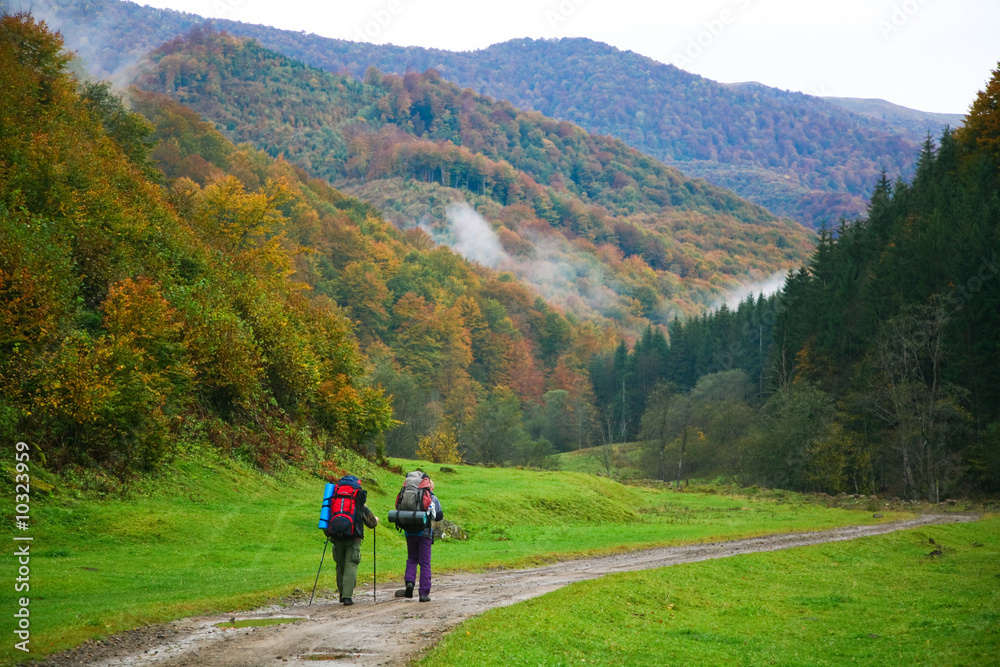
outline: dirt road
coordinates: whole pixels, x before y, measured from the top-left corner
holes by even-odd
[[[355,606],[345,607],[335,601],[320,599],[307,607],[308,600],[240,615],[236,618],[300,617],[305,620],[277,626],[221,630],[214,624],[230,620],[231,615],[192,618],[120,635],[50,657],[43,665],[54,667],[70,665],[179,667],[184,666],[269,666],[293,663],[304,665],[330,660],[341,666],[402,665],[415,654],[432,646],[445,632],[466,619],[495,607],[505,606],[543,594],[574,582],[596,578],[609,573],[647,569],[747,553],[761,552],[876,535],[922,525],[974,520],[974,515],[927,515],[905,522],[843,528],[819,532],[776,535],[717,543],[663,548],[564,562],[535,569],[435,576],[431,602],[393,598],[395,586],[381,585],[373,602],[371,586],[355,591]]]

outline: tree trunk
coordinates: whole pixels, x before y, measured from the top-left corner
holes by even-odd
[[[688,427],[685,424],[682,434],[682,441],[678,463],[677,490],[680,490],[681,485],[683,458],[686,450],[686,443]]]

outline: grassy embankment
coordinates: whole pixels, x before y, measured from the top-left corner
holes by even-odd
[[[34,656],[73,646],[88,638],[99,637],[150,623],[206,612],[251,608],[269,599],[311,589],[324,541],[316,526],[323,481],[295,469],[270,477],[226,461],[207,456],[178,461],[168,475],[147,483],[129,499],[97,499],[58,484],[50,494],[32,493],[31,591],[31,649]],[[441,473],[439,465],[428,465],[448,517],[470,532],[469,541],[436,543],[435,564],[437,571],[526,566],[563,557],[685,542],[703,541],[876,522],[870,514],[816,506],[784,492],[739,497],[636,488],[582,474],[455,466],[455,473]],[[381,518],[387,516],[402,476],[371,468],[365,461],[341,459],[339,465],[371,480],[369,504]],[[406,544],[395,530],[383,524],[377,536],[379,581],[398,581]],[[363,551],[361,582],[371,582],[372,539],[369,533]],[[334,587],[332,563],[320,578],[320,594]],[[7,643],[0,647],[0,661],[24,657]],[[887,512],[883,522],[904,517]]]
[[[776,552],[745,555],[642,572],[615,575],[576,584],[514,606],[495,609],[456,628],[419,663],[423,665],[652,665],[656,664],[707,665],[995,665],[1000,655],[1000,517],[994,516],[975,523],[924,527],[882,536]]]
[[[613,476],[622,479],[647,477],[649,473],[644,473],[642,463],[643,451],[638,443],[625,443],[612,446],[614,453],[611,457],[611,471]],[[558,454],[559,468],[566,471],[581,472],[592,474],[603,474],[607,472],[602,459],[602,448],[598,446]]]

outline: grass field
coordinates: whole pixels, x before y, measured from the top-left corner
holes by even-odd
[[[244,609],[312,587],[324,540],[316,525],[324,481],[294,469],[272,477],[208,455],[175,463],[171,472],[128,499],[98,500],[59,486],[47,495],[39,492],[32,496],[31,591],[31,645],[33,657],[141,625],[206,612]],[[455,473],[441,473],[439,465],[428,465],[447,516],[471,533],[468,541],[435,544],[435,571],[524,566],[567,557],[652,546],[878,522],[868,513],[822,507],[783,491],[743,497],[628,487],[584,474],[455,466]],[[384,519],[403,478],[344,456],[338,465],[369,479],[369,506]],[[399,581],[405,556],[404,538],[385,523],[377,534],[379,580]],[[372,581],[372,540],[370,531],[363,548],[360,582]],[[0,646],[0,662],[24,657],[7,642]],[[320,591],[334,587],[333,567],[323,569]],[[905,516],[886,512],[883,522]],[[13,608],[14,593],[8,588],[8,609]],[[408,471],[418,464],[402,463]]]
[[[623,479],[635,479],[649,476],[642,469],[641,461],[643,454],[639,443],[626,443],[614,445],[615,453],[613,457],[612,476]],[[590,447],[573,451],[557,454],[560,470],[593,474],[606,474],[607,470],[601,460],[601,447]]]
[[[573,585],[517,605],[496,609],[459,626],[421,660],[420,665],[450,666],[497,665],[837,665],[933,665],[996,665],[1000,660],[1000,518],[995,516],[975,523],[933,526],[851,541],[681,565],[643,572],[614,575]]]

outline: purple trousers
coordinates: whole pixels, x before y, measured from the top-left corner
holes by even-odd
[[[417,536],[406,536],[408,556],[403,580],[409,582],[416,582],[416,571],[419,563],[420,568],[419,595],[425,596],[429,595],[431,588],[431,566],[432,538]]]

